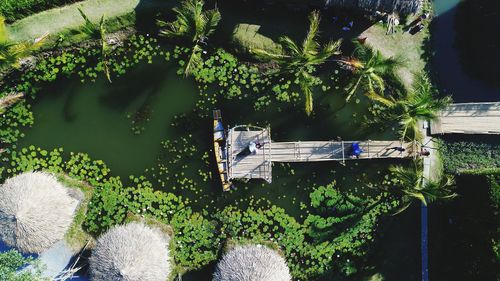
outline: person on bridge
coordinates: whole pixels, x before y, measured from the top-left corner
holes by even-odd
[[[422,156],[429,156],[430,155],[430,151],[429,151],[425,149],[421,149],[423,150],[419,153],[421,157]]]
[[[401,153],[407,150],[403,147],[401,146],[397,147],[386,148],[388,149],[386,150],[392,150],[399,151]]]
[[[360,156],[364,151],[360,148],[359,143],[356,142],[351,144],[351,149],[349,155],[351,157],[356,157],[358,160]]]

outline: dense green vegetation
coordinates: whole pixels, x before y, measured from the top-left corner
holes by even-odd
[[[42,45],[46,35],[39,38],[34,41],[26,42],[15,42],[9,38],[6,28],[5,22],[5,18],[0,14],[0,71],[3,71],[9,68],[15,67],[19,67],[19,63],[21,59],[26,57],[30,55],[31,53]]]
[[[42,280],[40,277],[40,270],[42,269],[34,259],[30,257],[26,258],[20,253],[15,250],[11,250],[0,254],[0,280],[13,281],[25,281]],[[34,270],[30,271],[17,272],[18,269],[22,267],[29,265],[34,265]]]
[[[481,170],[488,171],[488,169],[494,169],[500,167],[500,148],[498,144],[485,142],[457,141],[443,141],[441,145],[443,161],[446,172],[453,173],[461,173],[480,172]]]
[[[178,274],[203,268],[216,260],[227,243],[251,241],[270,245],[283,253],[296,280],[310,280],[327,275],[337,280],[360,277],[378,234],[379,224],[390,215],[396,215],[416,202],[428,203],[454,197],[451,177],[425,182],[421,163],[417,161],[408,167],[405,162],[382,172],[380,182],[359,182],[351,186],[342,186],[331,176],[330,184],[323,185],[307,182],[309,199],[300,203],[301,215],[294,217],[275,202],[250,198],[242,206],[236,202],[220,208],[203,201],[208,197],[202,192],[212,179],[210,153],[199,148],[194,137],[189,133],[178,139],[165,139],[162,143],[157,165],[142,174],[123,178],[114,175],[102,160],[93,160],[88,154],[71,151],[65,154],[62,147],[50,151],[34,146],[20,147],[16,144],[23,136],[23,129],[34,124],[30,103],[42,88],[57,80],[77,77],[82,83],[95,82],[103,73],[110,82],[135,66],[159,61],[175,65],[180,79],[194,79],[199,92],[196,104],[189,116],[179,114],[171,125],[188,131],[189,124],[206,117],[214,107],[224,102],[245,101],[257,114],[275,106],[286,105],[289,109],[305,108],[306,115],[313,115],[313,96],[318,93],[345,94],[345,102],[366,103],[370,110],[366,114],[367,124],[399,125],[401,139],[420,140],[418,125],[420,121],[434,119],[437,112],[450,102],[450,98],[441,98],[425,75],[416,80],[413,89],[405,90],[395,72],[401,61],[397,58],[386,58],[380,52],[365,45],[358,45],[350,58],[340,56],[341,41],[328,41],[323,44],[319,35],[320,13],[314,12],[309,15],[310,26],[304,40],[300,43],[286,36],[281,37],[278,45],[268,49],[266,43],[248,44],[244,49],[268,64],[248,63],[208,42],[222,18],[218,9],[206,10],[202,0],[188,0],[173,10],[175,21],[158,21],[161,35],[167,42],[150,35],[135,35],[113,46],[109,45],[104,15],[97,23],[92,21],[81,11],[85,26],[71,32],[94,40],[79,47],[61,48],[52,54],[37,58],[34,66],[26,70],[14,70],[20,59],[29,55],[32,47],[18,55],[13,43],[4,36],[5,53],[10,56],[3,65],[12,71],[3,79],[7,82],[0,86],[0,99],[15,93],[24,93],[27,98],[16,102],[6,100],[2,107],[0,123],[0,181],[25,171],[42,170],[83,182],[93,189],[85,218],[79,217],[86,232],[96,237],[114,225],[123,223],[132,216],[142,216],[173,228],[172,250]],[[494,147],[484,147],[480,145],[443,143],[445,166],[448,172],[461,171],[465,163],[475,169],[498,167],[498,154]],[[9,273],[28,262],[10,251],[7,265]],[[492,176],[491,199],[498,206],[498,178]],[[131,130],[140,135],[144,120],[137,117]],[[475,152],[489,150],[489,157],[474,158]],[[187,166],[196,171],[196,176],[187,172]],[[492,242],[498,253],[498,239]],[[178,190],[184,191],[187,196],[179,196]]]
[[[0,15],[5,16],[8,21],[11,22],[17,20],[37,12],[49,9],[55,7],[79,1],[80,0],[5,0],[0,3]]]
[[[210,213],[206,210],[199,212],[193,211],[188,200],[170,193],[155,190],[152,183],[143,176],[131,178],[132,184],[126,186],[120,178],[111,176],[109,170],[102,161],[91,160],[85,153],[71,154],[67,160],[62,155],[62,149],[48,151],[32,146],[11,153],[11,159],[2,172],[2,178],[32,170],[43,170],[58,174],[63,173],[75,179],[87,182],[94,187],[93,195],[84,224],[89,233],[99,234],[114,225],[124,222],[128,214],[135,214],[154,218],[158,221],[172,226],[174,230],[175,260],[184,270],[197,269],[216,259],[223,242],[228,239],[252,241],[263,243],[270,241],[277,244],[285,253],[294,276],[300,279],[310,279],[343,264],[348,260],[355,258],[362,259],[368,250],[368,243],[374,240],[377,222],[383,215],[393,211],[400,204],[398,198],[386,193],[380,193],[373,197],[361,198],[354,195],[343,194],[336,189],[335,184],[317,187],[310,195],[313,212],[302,223],[287,214],[284,209],[275,206],[240,208],[232,206]],[[339,264],[330,262],[333,255],[343,256],[338,260]],[[333,205],[337,206],[337,211],[332,212],[327,210]],[[350,267],[356,266],[349,261]],[[333,234],[335,239],[330,241]]]
[[[341,41],[329,41],[321,47],[318,41],[320,19],[320,15],[319,11],[315,11],[310,14],[309,19],[310,23],[309,30],[304,40],[301,45],[293,41],[290,37],[284,36],[280,38],[281,50],[273,50],[257,49],[249,50],[259,57],[265,60],[276,62],[279,66],[278,76],[291,77],[296,80],[304,96],[305,104],[305,111],[309,116],[313,110],[313,87],[320,84],[320,79],[313,74],[318,66],[325,63],[331,56],[340,54],[340,47]],[[277,73],[273,70],[272,75]]]
[[[204,11],[204,0],[187,0],[182,2],[182,5],[173,9],[173,11],[176,15],[176,20],[169,23],[159,20],[158,25],[163,28],[160,32],[160,35],[169,38],[173,38],[178,37],[183,38],[188,42],[188,46],[191,47],[190,55],[185,64],[185,68],[184,72],[186,76],[192,73],[193,69],[197,67],[202,63],[201,54],[203,50],[202,45],[206,45],[209,36],[213,34],[221,18],[220,12],[216,8],[211,10]]]
[[[495,219],[500,221],[500,175],[497,173],[488,176],[488,180],[490,184],[490,193],[489,191],[491,202],[491,206],[493,210]],[[500,265],[500,225],[496,225],[496,234],[493,234],[492,243],[493,250],[496,256],[496,264]]]

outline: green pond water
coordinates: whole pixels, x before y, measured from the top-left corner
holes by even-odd
[[[43,88],[33,102],[35,125],[25,130],[26,135],[19,143],[20,147],[33,145],[48,149],[63,147],[65,152],[86,152],[91,158],[103,160],[110,168],[112,173],[126,180],[129,175],[148,175],[158,189],[178,194],[190,199],[194,208],[199,210],[225,206],[230,204],[244,207],[261,199],[284,208],[290,214],[301,220],[306,211],[300,207],[302,203],[309,205],[308,195],[315,185],[327,184],[336,179],[340,188],[354,190],[360,194],[367,194],[363,183],[379,180],[389,165],[398,163],[393,161],[353,161],[344,166],[337,162],[273,165],[273,184],[256,181],[236,184],[237,190],[223,194],[218,177],[200,180],[198,169],[206,166],[201,158],[189,158],[180,162],[187,167],[172,167],[172,173],[183,172],[185,177],[195,179],[191,187],[160,186],[154,170],[162,156],[161,142],[165,140],[175,141],[184,138],[190,138],[189,145],[194,145],[199,153],[209,155],[209,172],[215,173],[212,152],[212,121],[210,116],[202,118],[192,112],[199,97],[197,86],[191,79],[182,77],[175,73],[177,69],[164,62],[158,62],[150,65],[141,65],[131,70],[123,77],[114,79],[112,85],[102,77],[95,82],[82,84],[78,79],[61,79]],[[250,123],[271,126],[273,140],[328,140],[340,137],[346,140],[359,139],[393,139],[393,130],[382,132],[375,128],[364,129],[360,127],[360,117],[366,109],[361,103],[343,106],[342,100],[343,96],[330,93],[318,93],[316,97],[316,115],[308,118],[300,108],[290,106],[280,107],[275,106],[263,111],[256,112],[247,100],[223,101],[216,106],[222,110],[225,126]],[[400,222],[402,217],[387,219],[388,235],[405,231],[415,243],[409,243],[404,239],[386,241],[383,236],[381,242],[416,249],[418,259],[418,231],[414,232]],[[187,274],[187,280],[209,280],[210,265],[204,270]],[[132,129],[138,111],[146,121],[140,123],[141,133],[135,134]],[[387,269],[387,275],[399,276],[393,267],[381,264],[381,270]],[[407,249],[409,260],[414,257],[413,252]],[[406,269],[416,272],[420,269]]]
[[[175,70],[163,65],[144,65],[139,67],[125,77],[110,84],[106,79],[100,79],[93,83],[82,84],[78,79],[60,81],[45,88],[36,101],[34,109],[36,126],[27,130],[27,137],[21,141],[19,145],[35,144],[48,149],[63,147],[65,151],[84,152],[105,161],[115,174],[123,176],[141,174],[145,168],[150,167],[158,154],[160,141],[174,136],[170,126],[173,117],[177,114],[188,111],[195,105],[195,87],[186,80],[178,79]],[[133,117],[136,112],[145,108],[151,112],[150,121],[145,123],[144,130],[141,134],[134,134],[131,129],[133,125]]]
[[[199,97],[197,85],[190,79],[184,79],[176,74],[176,69],[165,62],[157,62],[151,65],[140,65],[110,84],[102,77],[95,82],[82,84],[78,79],[62,79],[48,85],[38,93],[33,105],[35,125],[25,131],[26,137],[21,140],[19,146],[35,145],[47,149],[63,147],[66,152],[86,152],[94,159],[101,159],[111,168],[112,174],[127,179],[129,175],[147,175],[154,180],[156,173],[154,169],[162,158],[161,142],[165,140],[175,141],[184,138],[190,138],[189,144],[194,145],[200,154],[207,153],[210,165],[206,167],[201,157],[181,160],[188,168],[172,167],[172,172],[183,172],[185,177],[196,179],[192,187],[174,187],[154,182],[156,188],[182,195],[190,199],[195,209],[222,207],[231,204],[244,207],[254,200],[263,199],[286,209],[287,213],[300,219],[305,210],[301,210],[300,203],[309,204],[308,195],[314,185],[326,184],[336,179],[340,188],[354,190],[361,194],[371,192],[363,189],[361,182],[377,181],[390,164],[398,164],[393,161],[364,161],[348,162],[346,166],[334,162],[278,165],[273,166],[273,184],[268,184],[258,181],[237,184],[237,190],[223,194],[217,177],[204,181],[199,178],[199,167],[215,173],[212,151],[212,121],[210,117],[200,118],[192,112]],[[377,128],[360,128],[360,118],[366,110],[362,103],[353,103],[343,107],[342,95],[320,92],[315,95],[315,116],[307,117],[299,107],[275,106],[256,112],[249,100],[221,101],[216,105],[222,112],[225,125],[248,124],[271,125],[273,141],[315,140],[330,140],[340,137],[346,140],[381,139],[393,139],[395,134],[391,129],[381,133]],[[398,216],[386,218],[381,224],[380,236],[374,245],[374,253],[366,266],[375,268],[369,271],[380,272],[386,277],[385,281],[420,280],[420,216],[418,206]],[[216,36],[224,39],[224,33],[229,34],[232,26],[240,18],[242,22],[263,24],[262,32],[272,38],[284,33],[299,39],[306,28],[303,22],[295,20],[298,14],[281,11],[273,14],[272,10],[258,12],[238,9],[227,3],[220,5],[221,11],[227,10],[221,30]],[[436,1],[444,22],[437,25],[440,32],[446,33],[452,28],[448,16],[457,1]],[[186,274],[184,280],[211,280],[212,264],[199,271]],[[141,133],[135,134],[133,130],[136,115],[147,120],[139,123]],[[437,37],[443,39],[436,43],[436,48],[442,48],[442,53],[447,55],[447,45],[441,44],[445,37]],[[444,63],[454,58],[442,57],[438,60]],[[460,101],[466,101],[467,97],[456,95]],[[300,18],[306,18],[303,12]]]
[[[202,118],[193,113],[198,96],[197,85],[190,79],[185,79],[176,74],[176,70],[165,62],[139,66],[111,84],[102,78],[93,83],[82,84],[78,79],[63,79],[44,87],[33,104],[35,125],[25,131],[26,135],[19,143],[20,147],[34,145],[47,149],[62,147],[67,152],[86,152],[94,159],[103,160],[110,168],[113,174],[127,179],[129,175],[141,175],[157,165],[163,140],[174,141],[184,137],[189,138],[200,153],[206,152],[212,162],[212,121],[210,116]],[[362,181],[376,180],[391,161],[350,161],[345,167],[339,163],[278,164],[274,166],[273,184],[269,185],[259,181],[237,184],[239,190],[221,194],[219,179],[210,180],[189,190],[171,190],[168,186],[162,189],[190,197],[201,196],[221,206],[248,198],[265,198],[286,208],[293,214],[299,214],[298,204],[307,198],[309,189],[315,184],[325,184],[334,179],[343,185],[351,186]],[[336,112],[342,105],[341,97],[330,94],[317,95],[317,116],[309,118],[299,109],[292,107],[271,109],[256,113],[248,101],[227,101],[219,104],[226,126],[239,124],[271,125],[273,140],[329,140],[341,137],[346,140],[387,138],[393,134],[357,128],[364,107],[356,104],[347,106]],[[141,132],[137,134],[133,132],[134,120],[138,113],[146,116],[139,126]],[[198,167],[202,159],[191,159],[182,164]],[[180,126],[172,126],[177,117],[182,115],[185,119]],[[187,168],[185,177],[195,176],[198,171]],[[199,207],[205,207],[199,199]]]
[[[212,120],[210,116],[201,118],[194,113],[199,96],[196,83],[189,78],[185,79],[176,74],[176,68],[159,61],[151,65],[141,65],[131,70],[123,77],[114,79],[111,85],[102,76],[94,83],[80,83],[79,79],[61,79],[46,86],[38,93],[33,105],[35,120],[34,126],[25,130],[26,137],[20,141],[19,147],[34,145],[47,149],[63,147],[66,152],[86,152],[91,158],[103,160],[111,169],[111,173],[125,179],[130,175],[147,175],[156,188],[181,195],[191,200],[191,205],[197,210],[234,205],[244,207],[259,200],[269,202],[286,209],[287,213],[300,220],[308,209],[301,209],[301,203],[309,205],[309,193],[315,185],[327,184],[336,179],[339,188],[356,192],[362,195],[370,192],[363,183],[378,181],[390,164],[398,164],[398,161],[349,161],[345,166],[335,162],[273,165],[273,184],[256,181],[245,183],[236,183],[237,189],[223,194],[218,177],[201,180],[198,169],[207,170],[215,175],[215,168],[212,149]],[[300,106],[275,105],[260,111],[254,111],[252,102],[248,100],[219,101],[216,107],[222,110],[223,120],[226,127],[241,124],[270,125],[273,141],[322,140],[334,140],[340,137],[345,140],[395,139],[396,132],[392,128],[382,132],[377,128],[364,128],[359,125],[367,109],[363,99],[344,106],[344,94],[318,91],[315,95],[315,115],[307,118]],[[372,272],[380,272],[386,277],[385,281],[419,280],[420,267],[419,238],[419,211],[418,206],[399,216],[385,218],[381,225],[380,236],[374,245],[374,253],[365,266]],[[225,15],[221,30],[215,36],[222,41],[237,21],[262,24],[262,32],[272,38],[284,33],[300,40],[306,30],[306,13],[275,12],[271,9],[251,11],[221,3],[220,8]],[[161,185],[166,176],[158,176],[157,165],[166,157],[160,143],[165,140],[176,141],[188,137],[188,144],[197,147],[196,157],[183,159],[180,164],[170,168],[171,172],[194,180],[185,186]],[[182,280],[211,280],[212,264],[201,270],[186,274]],[[321,33],[325,37],[354,37],[362,28],[351,33],[337,33],[339,28],[325,22],[325,30],[336,31]],[[141,116],[139,135],[133,132],[135,116]],[[201,158],[202,153],[208,154],[208,167]],[[334,11],[328,11],[323,18],[338,14]],[[330,280],[327,275],[323,280]]]

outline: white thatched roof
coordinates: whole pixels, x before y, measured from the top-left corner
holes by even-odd
[[[327,6],[331,6],[344,8],[355,9],[371,12],[379,11],[384,12],[397,12],[404,15],[411,14],[415,13],[419,11],[423,4],[423,0],[325,0]]]
[[[260,245],[251,245],[249,246],[238,246],[226,253],[218,264],[214,276],[213,281],[291,281],[291,276],[285,260],[275,251]]]
[[[145,280],[150,281],[165,281],[171,272],[171,267],[169,253],[169,236],[162,234],[160,230],[151,228],[141,223],[133,223],[125,225],[117,226],[109,230],[99,238],[90,258],[90,275],[92,280],[112,280],[141,281]]]
[[[4,184],[0,186],[0,239],[9,246],[17,248],[20,251],[26,253],[40,253],[49,248],[57,242],[63,239],[65,234],[72,222],[74,214],[79,202],[68,194],[68,189],[61,184],[57,180],[53,175],[41,172],[28,172],[11,178],[6,180]]]

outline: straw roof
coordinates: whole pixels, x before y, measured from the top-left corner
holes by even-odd
[[[357,9],[370,12],[378,11],[385,12],[397,12],[404,15],[413,14],[419,11],[422,6],[423,2],[422,0],[326,0],[326,6],[332,6],[353,9]]]
[[[74,214],[79,202],[79,201],[71,197],[67,188],[57,181],[53,175],[41,172],[29,172],[18,175],[6,180],[4,184],[0,186],[0,239],[9,246],[17,248],[20,251],[26,253],[40,253],[49,248],[57,242],[63,239],[66,232],[72,223]]]
[[[284,258],[280,256],[277,252],[261,245],[248,245],[246,246],[239,246],[226,253],[218,264],[214,276],[213,281],[291,281],[291,276]]]
[[[163,234],[160,230],[151,228],[141,223],[132,222],[126,225],[117,226],[109,230],[99,238],[90,258],[90,275],[92,280],[116,280],[137,281],[141,280],[154,281],[165,281],[171,273],[171,269],[169,253],[169,237]]]

